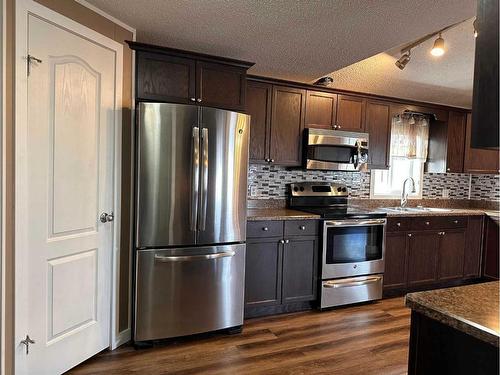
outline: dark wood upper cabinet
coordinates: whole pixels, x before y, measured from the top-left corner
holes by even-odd
[[[246,71],[253,63],[164,47],[128,41],[130,48],[136,51],[136,99],[140,100],[202,105],[237,111],[245,111],[246,83]]]
[[[270,137],[270,157],[272,163],[290,166],[301,166],[301,143],[302,131],[304,127],[305,115],[305,106],[306,92],[305,90],[282,86],[273,86],[272,113]]]
[[[356,131],[360,132],[364,131],[365,127],[364,120],[365,122],[365,116],[366,98],[360,97],[338,94],[337,113],[337,118],[336,125],[338,130],[347,131]]]
[[[306,104],[305,127],[308,128],[333,129],[336,120],[337,102],[337,95],[332,93],[308,90],[307,93]]]
[[[466,125],[466,112],[449,111],[448,121],[431,121],[429,133],[429,139],[428,158],[425,166],[426,172],[437,173],[462,173],[464,169],[465,137]]]
[[[271,107],[272,85],[260,82],[248,81],[247,86],[246,102],[247,106],[247,112],[251,117],[249,155],[250,161],[258,163],[265,162],[269,159],[269,144],[271,112]]]
[[[470,113],[467,114],[466,130],[465,149],[464,168],[464,172],[471,173],[476,173],[499,174],[499,150],[490,150],[474,148],[470,147],[471,141],[471,135],[472,125],[471,120],[472,118]]]
[[[246,69],[222,64],[197,61],[196,64],[197,86],[197,100],[203,105],[235,110],[236,111],[245,111],[246,81]]]
[[[145,52],[137,53],[137,96],[142,99],[151,100],[156,100],[180,103],[190,103],[194,101],[196,96],[195,79],[195,61],[191,59]]]
[[[372,169],[385,169],[389,167],[390,141],[391,118],[390,103],[367,100],[366,109],[365,130],[369,135],[369,167]]]
[[[473,101],[472,111],[473,115],[471,138],[467,146],[479,148],[499,148],[499,35],[499,0],[478,0],[477,7],[476,25],[478,32],[476,40],[474,70]]]

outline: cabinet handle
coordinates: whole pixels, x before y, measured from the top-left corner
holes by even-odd
[[[267,227],[263,227],[262,229],[263,231],[267,231],[270,229]]]
[[[298,228],[303,231],[307,228],[306,227],[302,225],[303,226],[301,226]]]
[[[443,231],[442,234],[443,236],[447,233]]]
[[[341,126],[339,125],[336,127],[339,129],[341,129]]]
[[[273,163],[274,163],[274,159],[270,159],[270,162]]]
[[[450,171],[452,170],[449,168],[447,168],[448,173]]]
[[[194,102],[197,100],[193,97],[194,98],[190,98],[191,101]]]
[[[430,225],[430,222],[428,221],[425,222],[426,225]]]
[[[283,244],[285,243],[285,239],[284,241],[283,239],[279,241],[282,245]]]
[[[408,237],[412,237],[412,234],[410,233],[409,232]]]
[[[202,102],[202,100],[203,99],[199,98],[195,100],[198,102]]]
[[[288,244],[290,242],[287,238],[287,240],[285,240],[285,244]]]
[[[453,222],[454,224],[458,224],[458,220],[454,220]]]
[[[399,221],[397,224],[396,222],[397,227],[401,227],[401,223]]]
[[[333,125],[333,129],[337,129],[337,125]]]

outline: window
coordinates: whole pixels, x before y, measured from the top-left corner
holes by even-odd
[[[427,158],[428,138],[429,120],[427,116],[411,114],[406,114],[393,117],[391,132],[390,157],[390,166],[389,170],[372,170],[371,174],[370,195],[371,198],[389,199],[400,198],[402,193],[403,183],[408,177],[412,177],[415,182],[415,193],[411,193],[410,186],[406,186],[409,198],[422,198],[422,187],[424,164]]]

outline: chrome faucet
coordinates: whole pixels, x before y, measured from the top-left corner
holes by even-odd
[[[406,206],[408,202],[408,192],[406,192],[406,182],[410,180],[412,184],[412,188],[411,192],[414,193],[416,192],[415,183],[414,179],[412,177],[408,177],[408,178],[404,180],[403,185],[401,200],[401,204],[400,202],[401,207],[406,207]]]

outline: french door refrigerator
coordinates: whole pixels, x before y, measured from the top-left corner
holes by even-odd
[[[134,341],[142,341],[181,336],[239,326],[243,325],[244,281],[248,148],[250,117],[240,113],[199,106],[162,103],[138,103],[137,171],[136,175],[135,298]]]

